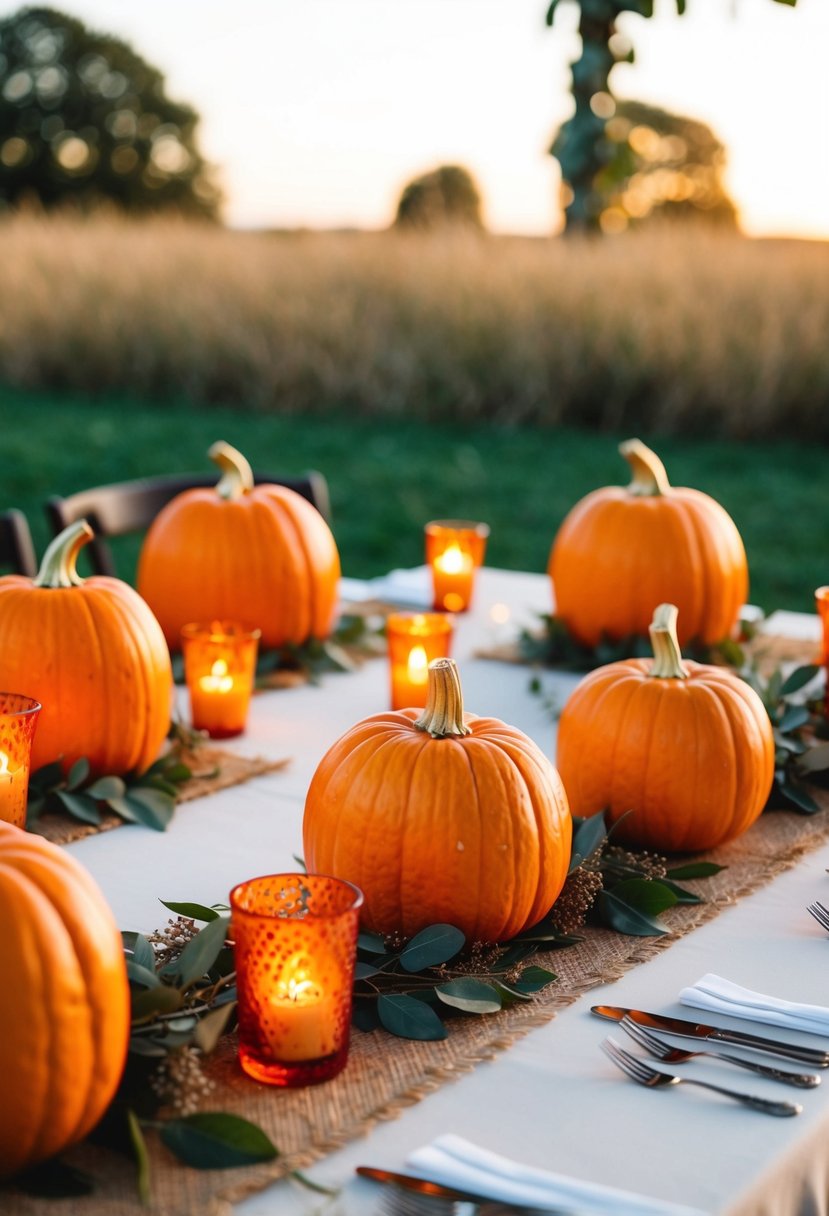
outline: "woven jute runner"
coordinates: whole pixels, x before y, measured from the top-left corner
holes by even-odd
[[[765,676],[784,663],[798,663],[807,664],[820,662],[820,646],[812,641],[771,634],[759,633],[742,647],[745,655]],[[531,661],[523,654],[518,639],[476,650],[475,657],[519,664],[530,665]]]
[[[191,767],[192,776],[177,789],[176,803],[190,801],[245,782],[255,777],[277,771],[290,763],[289,757],[273,761],[258,757],[245,757],[224,749],[205,745],[190,756],[181,758]],[[125,821],[112,812],[103,811],[100,824],[87,824],[74,819],[68,815],[48,812],[41,815],[32,830],[56,844],[64,845],[91,835],[125,826]]]
[[[829,838],[829,792],[814,791],[822,812],[809,817],[786,812],[767,812],[742,838],[707,855],[727,868],[712,878],[688,884],[706,901],[699,905],[678,905],[663,915],[671,931],[662,938],[633,938],[601,929],[586,929],[581,944],[533,958],[556,973],[559,979],[531,1001],[490,1016],[459,1018],[448,1025],[448,1039],[438,1042],[415,1042],[395,1038],[382,1031],[353,1034],[349,1065],[339,1077],[320,1086],[297,1090],[276,1090],[247,1079],[237,1067],[234,1039],[226,1038],[208,1067],[216,1086],[203,1108],[233,1112],[259,1124],[279,1147],[281,1156],[270,1164],[220,1172],[196,1171],[182,1166],[149,1134],[153,1181],[151,1212],[165,1216],[227,1216],[232,1204],[367,1132],[379,1121],[393,1118],[431,1092],[488,1060],[594,987],[616,979],[761,886]],[[127,1161],[83,1144],[65,1158],[100,1180],[95,1194],[82,1200],[83,1216],[139,1216],[142,1211],[135,1194],[134,1168]],[[55,1208],[8,1188],[0,1191],[0,1210],[7,1216],[44,1216]]]

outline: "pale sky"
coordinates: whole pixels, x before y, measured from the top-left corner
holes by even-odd
[[[382,227],[391,221],[402,185],[413,176],[445,162],[469,167],[483,191],[487,224],[497,232],[544,234],[559,228],[557,164],[545,153],[555,128],[570,114],[568,63],[577,55],[576,7],[562,3],[553,31],[544,26],[545,0],[124,0],[53,0],[55,6],[126,40],[166,74],[170,96],[193,104],[202,115],[201,147],[220,170],[228,222],[240,226]],[[628,14],[619,23],[635,44],[637,63],[616,67],[612,83],[618,96],[652,102],[710,123],[729,151],[728,187],[741,209],[744,228],[753,235],[829,236],[829,0],[799,0],[796,9],[767,0],[689,0],[686,17],[677,19],[675,0],[656,0],[657,16],[650,21]],[[0,17],[20,7],[0,0]]]

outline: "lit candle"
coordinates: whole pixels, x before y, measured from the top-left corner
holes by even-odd
[[[825,671],[826,690],[824,704],[825,717],[829,718],[829,586],[822,586],[817,589],[815,593],[816,606],[821,624],[821,661]]]
[[[425,528],[427,562],[431,569],[433,584],[433,603],[435,609],[456,612],[466,611],[471,604],[474,586],[475,570],[482,564],[489,530],[486,524],[461,521],[431,521]]]
[[[31,747],[41,706],[35,699],[21,694],[0,692],[0,801],[0,819],[23,829],[26,824]]]
[[[337,1049],[339,1025],[337,1002],[320,988],[308,956],[298,955],[291,959],[283,977],[277,981],[274,992],[269,998],[267,1016],[262,1026],[274,1059],[288,1063],[319,1060],[332,1054]]]
[[[428,664],[435,658],[449,657],[453,628],[452,619],[443,614],[429,613],[425,614],[392,614],[387,618],[386,629],[389,650],[391,683],[391,709],[420,708],[425,707],[428,688]]]
[[[244,730],[253,686],[259,630],[251,631],[229,622],[215,622],[210,625],[186,625],[182,631],[185,670],[190,698],[192,724],[195,729],[205,731],[213,738],[223,738],[239,734]]]
[[[347,1062],[357,933],[362,894],[354,885],[328,876],[280,874],[251,879],[238,885],[230,894],[232,936],[237,976],[240,1064],[246,1073],[264,1083],[282,1086],[300,1086],[325,1080],[339,1073]]]

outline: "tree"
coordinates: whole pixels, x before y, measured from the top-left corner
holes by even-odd
[[[480,192],[471,174],[462,166],[444,165],[411,181],[404,187],[398,205],[395,223],[397,227],[425,231],[449,225],[461,226],[481,231],[483,227]]]
[[[647,19],[653,16],[655,0],[572,0],[579,5],[579,32],[582,42],[582,54],[572,65],[572,91],[575,102],[575,114],[560,128],[551,152],[560,162],[564,194],[566,231],[597,231],[604,205],[598,178],[614,152],[612,142],[606,138],[606,123],[614,114],[614,103],[609,82],[610,72],[617,62],[634,62],[633,49],[616,29],[616,22],[623,13],[634,12]],[[552,26],[560,0],[550,0],[546,15],[546,25]],[[686,9],[686,0],[676,0],[677,13],[682,16]],[[794,8],[798,0],[775,0]]]
[[[217,215],[220,197],[194,139],[199,116],[192,107],[172,101],[167,95],[163,75],[137,55],[125,41],[89,30],[83,23],[50,7],[27,7],[0,22],[0,206],[35,200],[47,208],[75,199],[82,206],[108,200],[132,212],[173,208],[188,214],[212,218]]]
[[[616,232],[654,220],[693,220],[720,227],[737,228],[737,212],[722,180],[725,163],[725,149],[712,130],[704,123],[641,102],[623,101],[616,104],[615,113],[606,123],[605,134],[611,153],[595,178],[595,189],[603,201],[598,220],[602,231]]]

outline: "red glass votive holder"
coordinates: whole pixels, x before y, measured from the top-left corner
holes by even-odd
[[[234,622],[218,621],[207,624],[193,623],[182,627],[182,645],[186,680],[190,699],[192,727],[204,731],[212,738],[227,738],[241,734],[245,727],[254,680],[260,631],[248,629]]]
[[[347,1063],[359,912],[364,896],[354,885],[325,875],[280,874],[252,879],[235,887],[230,896],[232,928],[237,974],[240,1063],[245,1072],[260,1082],[285,1087],[296,1087],[321,1082],[338,1074]]]
[[[21,828],[26,827],[28,786],[30,773],[31,749],[41,705],[37,700],[23,694],[0,692],[0,819]]]
[[[471,606],[476,571],[483,563],[487,541],[490,530],[488,524],[469,521],[441,520],[425,524],[426,561],[431,570],[433,585],[433,607],[438,611],[464,612]]]
[[[454,627],[451,617],[441,613],[400,614],[390,614],[386,621],[391,683],[391,706],[393,710],[414,707],[425,708],[428,686],[428,665],[433,659],[449,657]]]
[[[821,586],[815,592],[816,607],[821,623],[822,630],[821,647],[821,660],[826,676],[826,695],[824,705],[826,715],[829,717],[829,586]]]

